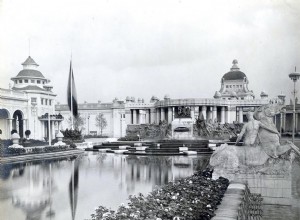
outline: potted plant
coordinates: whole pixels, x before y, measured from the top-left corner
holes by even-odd
[[[29,137],[31,133],[31,131],[30,130],[26,130],[25,133],[27,139],[29,139]]]

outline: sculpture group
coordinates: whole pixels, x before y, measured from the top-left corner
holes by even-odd
[[[244,124],[240,134],[238,136],[235,145],[230,145],[224,144],[214,149],[215,151],[212,155],[210,161],[210,165],[219,171],[228,172],[241,172],[248,171],[272,173],[273,172],[283,172],[288,163],[295,157],[295,152],[300,155],[300,152],[298,148],[290,142],[284,144],[280,144],[280,135],[273,122],[273,116],[280,110],[280,106],[269,104],[271,105],[266,105],[259,108],[254,112],[248,112],[247,114],[248,122]],[[238,147],[238,144],[243,137],[243,145]],[[276,164],[280,168],[276,170]]]

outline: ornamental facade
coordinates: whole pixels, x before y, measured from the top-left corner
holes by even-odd
[[[220,90],[216,92],[213,98],[172,99],[167,95],[161,100],[154,95],[148,102],[141,98],[128,97],[123,101],[115,99],[110,103],[87,103],[79,104],[79,112],[84,122],[83,133],[88,134],[99,134],[100,132],[95,121],[98,114],[102,114],[107,121],[107,126],[103,131],[103,135],[107,135],[111,137],[118,137],[125,136],[127,125],[150,124],[157,124],[161,121],[165,121],[170,124],[174,119],[181,118],[190,118],[194,123],[198,117],[203,117],[206,121],[218,122],[222,124],[227,123],[243,123],[246,119],[246,112],[250,110],[254,110],[262,105],[272,102],[284,104],[285,96],[281,95],[271,100],[266,93],[262,92],[259,98],[255,98],[253,91],[248,88],[249,81],[245,73],[240,70],[237,60],[234,60],[230,71],[224,74],[221,80],[221,86]],[[55,106],[55,111],[65,117],[69,117],[69,113],[68,106],[64,104],[59,104]],[[61,127],[66,128],[71,127],[65,120]]]
[[[31,133],[30,138],[43,140],[43,139],[48,138],[49,132],[49,126],[52,137],[55,137],[55,133],[59,130],[59,125],[63,118],[59,116],[55,115],[55,101],[56,95],[52,91],[52,86],[49,85],[50,80],[44,77],[44,76],[38,69],[38,64],[29,56],[22,64],[23,68],[16,76],[11,78],[13,85],[8,89],[0,88],[0,128],[2,132],[0,135],[0,139],[10,139],[12,129],[17,131],[21,137],[25,137],[25,131],[30,129]],[[48,124],[48,115],[50,115],[50,126]]]

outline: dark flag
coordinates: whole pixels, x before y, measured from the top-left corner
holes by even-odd
[[[78,197],[78,193],[79,175],[79,165],[78,160],[77,162],[76,159],[72,161],[72,169],[71,178],[69,184],[69,197],[70,201],[71,209],[72,220],[74,220],[75,219],[76,211]]]
[[[75,118],[76,117],[78,116],[78,110],[77,95],[75,85],[73,73],[72,62],[71,60],[70,64],[70,68],[68,84],[67,94],[68,104],[69,108]]]

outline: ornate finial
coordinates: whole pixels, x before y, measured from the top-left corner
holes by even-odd
[[[239,67],[237,66],[238,62],[237,59],[234,59],[232,63],[233,65],[231,69],[231,71],[239,71]]]

